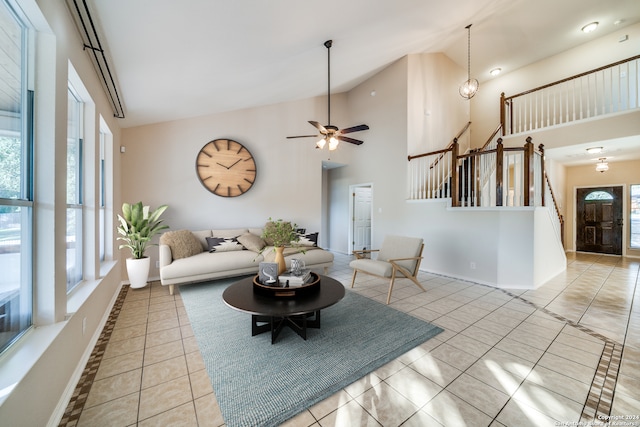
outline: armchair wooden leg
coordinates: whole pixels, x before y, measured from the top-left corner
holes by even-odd
[[[426,292],[426,290],[417,280],[414,276],[410,276],[409,279],[411,279],[422,291]]]
[[[395,271],[394,271],[391,278],[390,283],[387,299],[386,304],[388,305],[390,302],[390,300],[394,284],[395,278]]]
[[[357,273],[357,270],[354,269],[353,275],[352,277],[351,288],[355,287],[354,286]]]

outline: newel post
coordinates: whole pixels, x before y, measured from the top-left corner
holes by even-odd
[[[524,147],[524,179],[523,186],[524,206],[531,206],[534,201],[534,149],[531,137],[527,137]]]
[[[451,176],[450,185],[451,207],[457,207],[459,203],[458,198],[458,177],[459,173],[458,166],[458,157],[459,145],[455,137],[451,146]]]
[[[497,138],[496,155],[496,206],[503,206],[503,161],[504,155],[503,146],[503,142],[502,138]]]
[[[540,153],[541,159],[540,165],[541,169],[541,204],[542,206],[546,206],[545,200],[546,186],[546,175],[545,164],[544,145],[540,144],[538,148]]]

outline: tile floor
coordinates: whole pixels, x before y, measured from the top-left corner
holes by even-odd
[[[421,272],[419,277],[428,292],[423,293],[407,279],[399,280],[393,293],[392,306],[443,327],[446,331],[288,421],[286,426],[528,426],[586,425],[588,421],[604,423],[607,416],[617,416],[618,425],[640,425],[640,312],[639,261],[591,254],[569,254],[567,271],[535,291],[507,291]],[[169,295],[167,288],[155,283],[141,291],[124,287],[60,425],[66,426],[220,426],[224,423],[180,297]],[[386,297],[387,281],[361,276],[354,290],[383,303]],[[348,286],[351,280],[350,257],[338,254],[328,274]]]

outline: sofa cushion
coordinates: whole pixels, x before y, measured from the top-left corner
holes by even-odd
[[[203,252],[201,243],[191,231],[187,230],[179,230],[175,231],[164,232],[160,238],[160,243],[167,245],[171,248],[172,259],[179,259],[189,257]]]
[[[246,273],[248,269],[252,269],[251,272],[257,273],[259,264],[263,260],[262,256],[250,251],[235,251],[231,252],[204,252],[197,255],[176,261],[162,268],[162,276],[163,280],[172,280],[184,277],[186,282],[191,278],[206,275],[213,275],[227,272],[240,271]]]
[[[249,231],[245,228],[241,229],[215,229],[211,230],[211,237],[228,238],[232,238],[237,237],[244,234],[248,232]]]
[[[239,251],[245,249],[243,245],[234,237],[229,238],[215,237],[207,237],[208,247],[209,252],[222,252]]]
[[[238,242],[244,246],[248,250],[256,252],[260,252],[266,245],[264,241],[260,236],[250,233],[245,233],[237,238]]]
[[[212,235],[211,230],[209,229],[207,230],[192,231],[192,232],[200,242],[202,247],[202,251],[208,251],[208,243],[206,239],[207,237],[211,237]]]
[[[318,237],[319,233],[315,232],[316,233],[299,234],[299,239],[297,242],[293,242],[293,245],[306,246],[313,247],[317,246]]]

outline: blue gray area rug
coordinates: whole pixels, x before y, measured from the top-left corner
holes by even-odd
[[[251,316],[232,309],[225,305],[221,297],[223,290],[238,279],[229,279],[181,286],[180,292],[223,416],[227,426],[276,426],[300,412],[325,399],[357,380],[438,334],[442,329],[348,290],[343,300],[322,311],[321,329],[308,329],[306,341],[287,328],[283,329],[276,343],[272,345],[269,332],[251,337]]]

